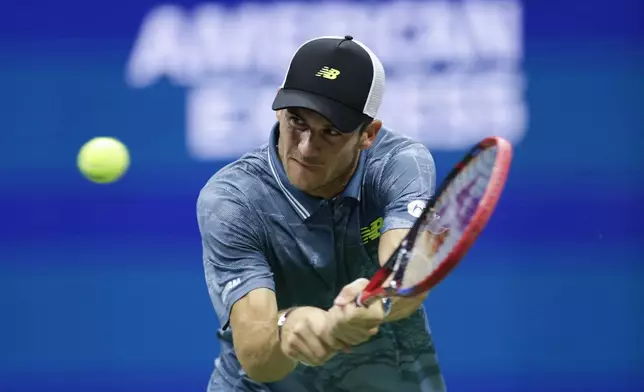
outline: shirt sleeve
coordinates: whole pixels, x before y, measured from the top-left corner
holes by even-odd
[[[204,270],[208,291],[222,328],[227,329],[231,309],[235,302],[254,289],[261,288],[275,289],[272,271],[266,259],[261,234],[261,228],[258,215],[253,213],[250,206],[238,196],[229,191],[206,186],[202,191],[197,201],[197,216],[202,241]]]
[[[384,219],[382,233],[394,229],[406,229],[412,226],[418,214],[414,211],[419,207],[424,208],[422,203],[427,201],[433,194],[435,190],[436,174],[434,159],[428,149],[420,143],[413,143],[396,150],[384,163],[380,184],[380,205],[384,206]]]

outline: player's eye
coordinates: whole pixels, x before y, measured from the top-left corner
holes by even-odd
[[[342,134],[341,132],[336,129],[325,129],[324,132],[327,135],[332,137],[341,136]]]
[[[306,126],[306,123],[301,119],[295,116],[289,116],[288,119],[289,124],[292,126],[300,128]]]

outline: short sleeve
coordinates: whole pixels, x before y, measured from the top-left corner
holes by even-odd
[[[259,234],[261,230],[258,215],[253,213],[247,202],[242,201],[241,196],[234,194],[227,190],[207,185],[199,195],[197,206],[197,217],[202,240],[203,258],[207,287],[221,326],[225,329],[228,323],[232,306],[241,298],[254,289],[261,288],[275,289],[272,271],[266,260],[263,243]]]
[[[384,207],[384,220],[382,232],[394,229],[403,229],[410,228],[416,219],[417,212],[415,210],[420,205],[419,201],[427,201],[433,194],[435,190],[436,174],[434,159],[428,149],[420,143],[412,143],[397,150],[385,161],[379,185],[380,190],[379,195],[380,199],[379,204]]]

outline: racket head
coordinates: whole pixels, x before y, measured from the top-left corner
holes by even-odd
[[[512,145],[506,140],[500,137],[488,137],[472,147],[459,163],[451,170],[421,213],[408,233],[388,260],[372,278],[357,300],[357,304],[367,304],[376,298],[384,296],[395,296],[406,297],[419,295],[428,291],[442,281],[456,266],[466,254],[487,224],[496,207],[505,185],[513,153]]]

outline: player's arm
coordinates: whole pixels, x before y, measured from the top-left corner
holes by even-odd
[[[261,382],[275,382],[287,376],[300,361],[311,366],[321,366],[338,351],[348,347],[343,342],[331,337],[326,328],[330,318],[327,311],[313,307],[296,307],[277,311],[275,296],[272,291],[265,289],[256,289],[234,304],[231,314],[231,324],[236,352],[241,364],[251,379]],[[278,320],[282,314],[288,314],[280,335],[277,325]]]
[[[326,311],[317,308],[303,307],[292,311],[282,329],[281,340],[278,335],[277,323],[279,315],[272,272],[265,257],[261,221],[246,204],[228,191],[207,188],[199,197],[198,206],[199,225],[204,251],[204,263],[207,285],[221,325],[231,329],[235,352],[242,367],[249,377],[258,382],[272,382],[283,378],[291,372],[299,360],[316,365],[323,363],[340,348],[339,343],[327,338],[319,327],[326,325]]]
[[[436,176],[435,165],[432,155],[425,146],[418,144],[410,144],[395,152],[387,159],[382,172],[382,184],[379,185],[381,202],[384,207],[384,216],[383,233],[380,238],[379,243],[378,256],[380,264],[383,265],[398,246],[417,218],[411,214],[408,207],[415,200],[427,200],[435,191]],[[418,309],[426,298],[427,294],[412,298],[393,298],[391,311],[384,321],[394,321],[408,317]]]
[[[273,381],[283,377],[294,368],[295,362],[282,352],[278,343],[277,328],[277,307],[272,272],[265,258],[262,242],[262,235],[257,219],[246,203],[233,193],[220,187],[209,185],[200,194],[197,205],[198,222],[202,240],[206,280],[210,295],[221,325],[232,330],[234,348],[241,365],[248,376],[259,382]]]
[[[270,382],[282,379],[295,368],[297,361],[285,355],[281,348],[277,328],[278,312],[276,299],[273,291],[266,288],[258,288],[245,295],[232,306],[230,317],[230,325],[232,329],[234,345],[237,356],[242,366],[250,378],[259,382]]]

